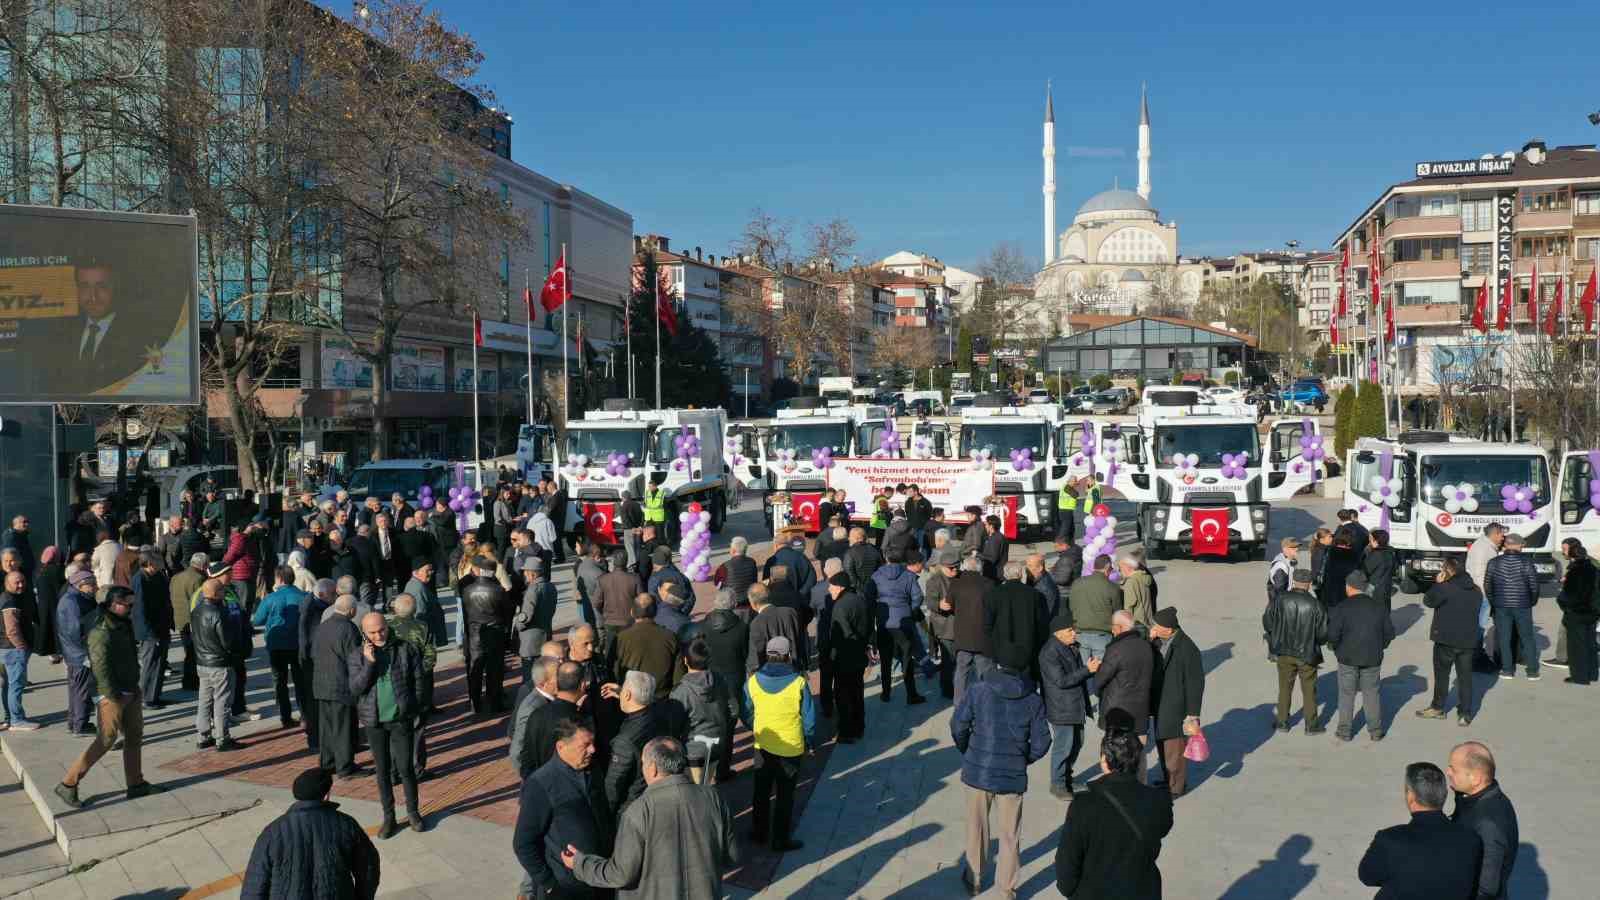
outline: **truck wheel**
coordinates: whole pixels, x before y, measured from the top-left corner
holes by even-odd
[[[1402,567],[1400,571],[1400,576],[1398,580],[1398,589],[1401,593],[1412,594],[1419,594],[1425,591],[1409,567]]]
[[[713,533],[720,533],[723,529],[726,519],[726,499],[724,494],[719,493],[713,498],[711,513],[712,517],[708,529]]]

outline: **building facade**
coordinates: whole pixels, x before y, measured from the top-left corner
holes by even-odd
[[[1395,346],[1384,342],[1383,357],[1393,359],[1392,381],[1401,392],[1437,392],[1442,384],[1512,378],[1542,334],[1559,281],[1565,301],[1561,319],[1550,323],[1561,336],[1583,327],[1575,302],[1600,258],[1600,153],[1593,144],[1548,148],[1542,141],[1530,141],[1519,151],[1452,161],[1418,163],[1414,178],[1388,186],[1337,238],[1335,251],[1350,248],[1351,311],[1363,317],[1347,324],[1365,378],[1378,371],[1380,316],[1369,313],[1373,244],[1379,248],[1378,277],[1380,302],[1394,304]],[[1471,323],[1476,297],[1486,287],[1488,334],[1480,333]],[[1499,307],[1509,300],[1508,328],[1496,328]]]

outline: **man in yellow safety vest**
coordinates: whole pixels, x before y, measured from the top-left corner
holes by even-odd
[[[752,808],[752,833],[757,843],[770,842],[771,849],[779,853],[798,849],[803,845],[791,838],[794,798],[802,758],[814,744],[815,707],[806,679],[792,663],[792,648],[788,637],[774,636],[764,645],[765,664],[748,677],[743,690],[742,716],[753,732],[756,749],[760,756],[756,767]],[[776,804],[771,802],[776,787]]]

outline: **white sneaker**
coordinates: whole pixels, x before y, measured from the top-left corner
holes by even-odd
[[[248,711],[241,715],[234,715],[230,714],[230,724],[234,725],[261,720],[262,716],[259,712],[252,711]]]
[[[1503,680],[1514,680],[1515,676],[1512,674],[1501,673],[1498,677]]]

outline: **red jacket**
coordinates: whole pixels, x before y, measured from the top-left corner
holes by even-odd
[[[231,577],[233,581],[254,582],[260,568],[260,561],[256,542],[241,531],[232,535],[221,563],[225,565],[231,565]]]

